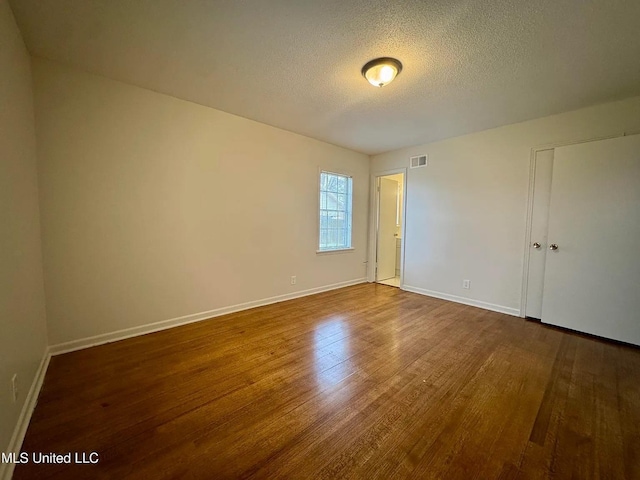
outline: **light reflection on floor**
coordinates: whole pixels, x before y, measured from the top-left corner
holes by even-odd
[[[355,371],[349,358],[351,354],[350,341],[350,333],[349,324],[339,317],[335,317],[316,326],[314,333],[314,355],[316,375],[319,390],[322,391],[330,388],[338,384]]]
[[[378,284],[379,283],[386,285],[395,287],[399,287],[400,285],[400,276],[396,276],[391,278],[383,280],[378,280]]]

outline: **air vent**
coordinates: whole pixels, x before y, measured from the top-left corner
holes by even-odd
[[[427,155],[417,155],[419,156],[414,156],[410,157],[410,167],[413,168],[423,167],[427,166]]]

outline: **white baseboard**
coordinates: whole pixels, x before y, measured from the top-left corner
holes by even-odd
[[[49,348],[47,348],[40,363],[24,403],[15,428],[7,449],[7,453],[15,452],[19,453],[39,395],[51,357]],[[12,463],[0,463],[0,480],[10,480],[13,474],[16,465]]]
[[[216,317],[240,311],[302,297],[367,282],[365,278],[352,280],[281,295],[198,313],[152,323],[72,341],[50,346],[49,351],[52,356],[104,344],[159,331]]]
[[[489,303],[464,297],[424,289],[407,285],[403,285],[401,289],[411,292],[450,301],[476,307],[485,309],[518,317],[520,317],[520,310],[518,309]]]

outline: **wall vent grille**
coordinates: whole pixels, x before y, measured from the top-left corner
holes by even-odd
[[[424,155],[419,155],[410,157],[410,168],[414,168],[425,167],[427,166],[427,156],[426,154]]]

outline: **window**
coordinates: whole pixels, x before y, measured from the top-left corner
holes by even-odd
[[[326,251],[350,249],[352,244],[352,201],[353,179],[349,176],[323,171],[320,174],[319,242],[319,251]]]

